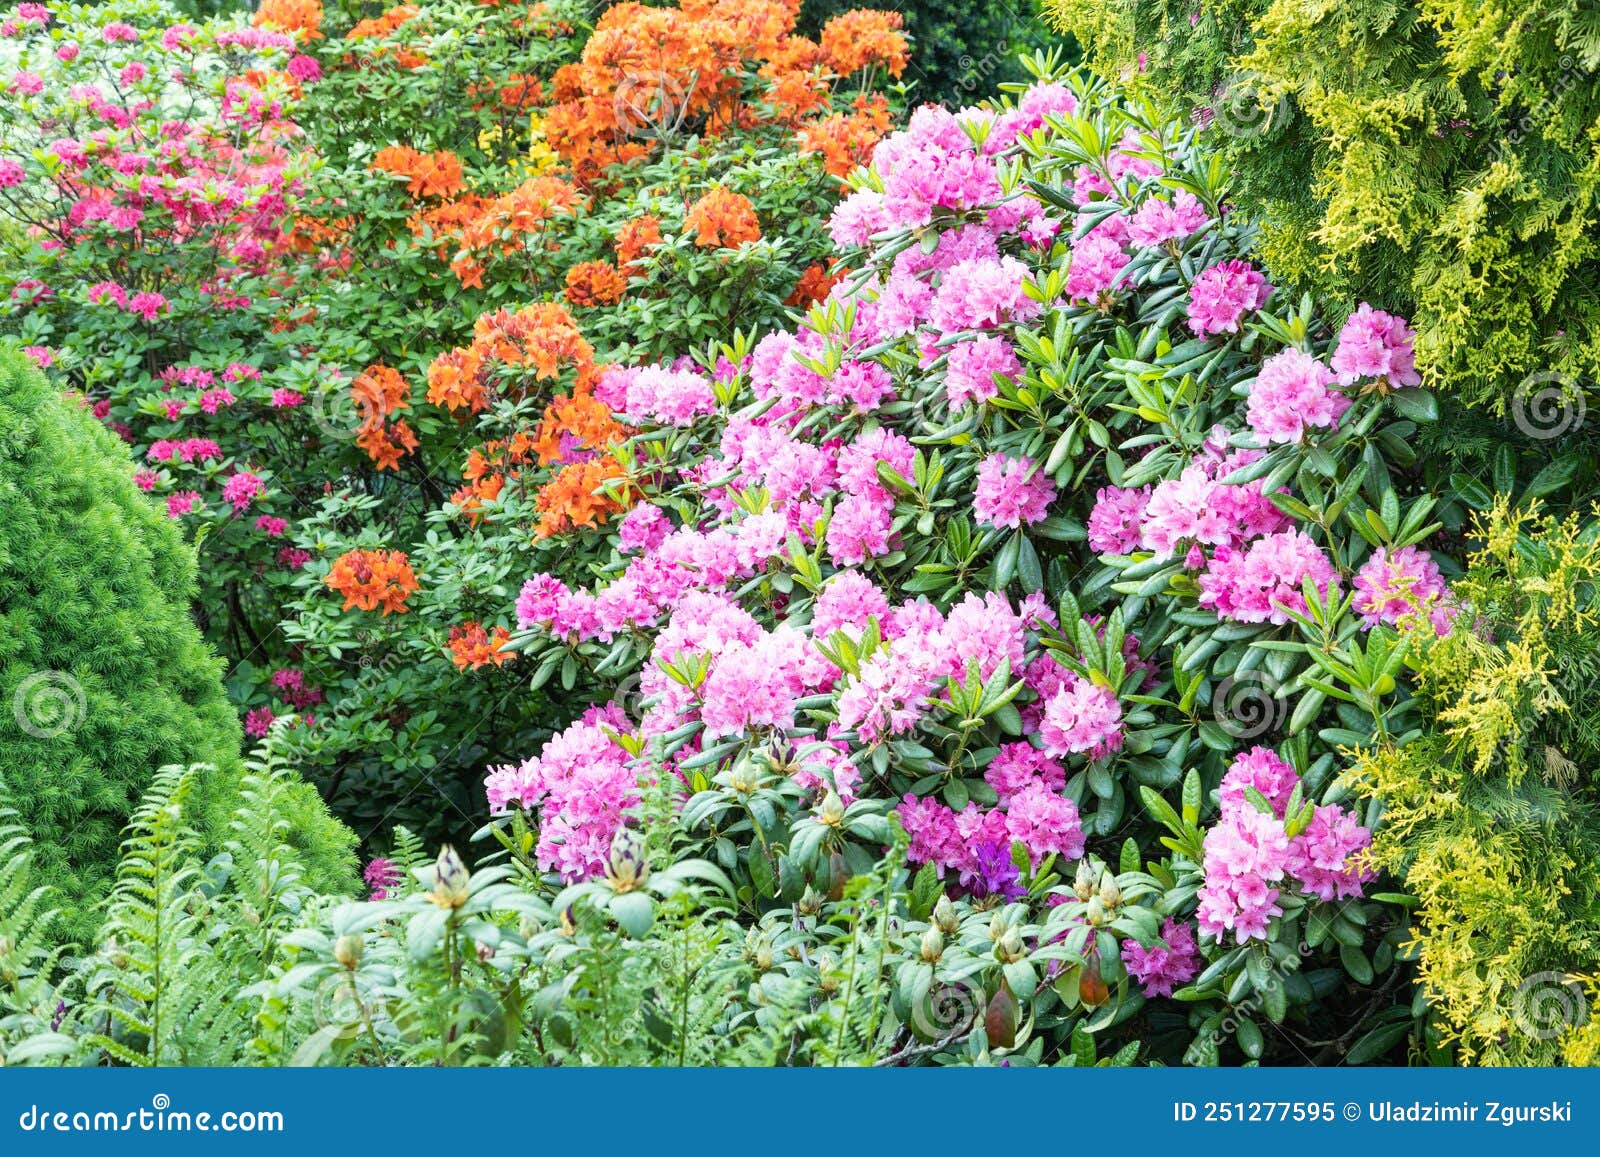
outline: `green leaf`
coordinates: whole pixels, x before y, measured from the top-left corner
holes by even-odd
[[[1346,1063],[1354,1065],[1364,1064],[1384,1056],[1411,1034],[1411,1021],[1407,1019],[1395,1023],[1382,1025],[1372,1029],[1355,1042],[1345,1057]]]
[[[624,931],[633,938],[640,939],[647,933],[654,920],[655,908],[651,898],[642,892],[629,892],[612,896],[608,906],[610,913]]]

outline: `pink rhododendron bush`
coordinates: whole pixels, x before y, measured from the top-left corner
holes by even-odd
[[[887,988],[896,1018],[926,1038],[931,1008],[951,1015],[934,1041],[959,1052],[982,1019],[989,1049],[1035,1050],[1078,1028],[1119,1044],[1141,1039],[1173,1061],[1339,1055],[1372,1027],[1411,1023],[1410,996],[1397,982],[1406,931],[1398,909],[1375,901],[1368,849],[1380,809],[1342,783],[1339,751],[1410,727],[1402,679],[1411,640],[1452,630],[1452,606],[1438,563],[1420,543],[1437,529],[1409,447],[1417,422],[1431,419],[1404,320],[1364,306],[1335,332],[1250,261],[1251,225],[1228,212],[1224,174],[1193,134],[1092,77],[1055,74],[995,107],[917,110],[877,151],[829,222],[847,276],[792,329],[605,374],[594,391],[632,432],[616,453],[630,507],[597,545],[558,556],[522,585],[509,647],[545,672],[577,662],[618,689],[525,760],[489,768],[484,788],[500,840],[524,870],[592,888],[661,806],[673,812],[683,845],[728,874],[772,964],[758,986],[814,982],[819,910],[890,859],[911,880],[909,905],[885,933],[908,947]]]

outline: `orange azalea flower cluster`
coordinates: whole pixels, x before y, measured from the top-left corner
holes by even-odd
[[[392,34],[402,26],[420,15],[420,9],[408,4],[401,4],[386,10],[380,17],[360,20],[347,34],[346,39],[355,40],[384,38]]]
[[[381,608],[384,617],[393,612],[405,613],[406,599],[420,587],[406,554],[398,551],[357,549],[347,552],[336,561],[324,581],[327,586],[345,597],[344,611],[356,608],[368,611]]]
[[[760,240],[762,234],[754,208],[748,198],[719,186],[715,186],[690,205],[684,219],[684,233],[696,233],[696,245],[703,248],[736,248],[745,243]]]
[[[381,149],[369,166],[369,170],[386,172],[398,177],[407,178],[407,190],[413,198],[450,198],[463,189],[463,172],[460,160],[454,153],[447,150],[431,153],[421,153],[408,147],[396,145]]]
[[[619,230],[614,242],[619,270],[630,275],[636,272],[646,250],[662,244],[663,239],[659,221],[654,215],[646,214],[626,222]]]
[[[485,269],[483,259],[492,256],[504,256],[525,247],[527,236],[538,233],[551,219],[571,215],[586,202],[570,183],[558,177],[545,175],[532,178],[502,196],[490,198],[470,197],[453,236],[459,249],[450,267],[464,287],[482,287]],[[439,214],[426,220],[436,234],[445,230],[446,218]]]
[[[465,409],[475,413],[487,408],[496,367],[529,368],[537,380],[556,379],[564,365],[575,368],[577,388],[588,390],[597,379],[599,370],[593,359],[593,350],[564,306],[555,302],[533,304],[516,311],[506,308],[479,317],[474,325],[474,337],[470,346],[446,351],[434,359],[428,370],[428,402],[453,410]]]
[[[804,152],[823,154],[826,171],[842,180],[869,161],[874,146],[889,131],[891,116],[886,99],[879,94],[863,95],[856,97],[851,111],[836,113],[800,127],[797,134],[800,149]]]
[[[585,390],[556,398],[547,408],[533,446],[542,467],[567,462],[554,477],[540,488],[535,503],[541,515],[535,534],[541,538],[572,529],[598,525],[625,509],[629,502],[602,491],[606,484],[625,479],[625,471],[606,450],[627,438],[627,431],[614,419],[608,407]],[[598,454],[583,461],[570,461],[575,455]]]
[[[452,496],[452,502],[475,523],[482,514],[482,503],[499,498],[509,480],[523,479],[525,470],[536,462],[541,467],[561,466],[554,477],[539,486],[534,503],[541,516],[534,535],[541,538],[570,529],[596,525],[625,506],[611,495],[594,493],[603,483],[625,477],[620,465],[603,451],[627,438],[626,430],[616,422],[608,408],[583,387],[557,397],[549,404],[536,433],[519,432],[511,438],[484,444],[471,452],[463,475],[467,483]]]
[[[490,80],[468,86],[467,95],[473,99],[473,108],[482,108],[483,98],[492,96],[504,110],[513,114],[522,112],[538,105],[543,101],[543,86],[539,77],[518,73],[513,73],[501,79]]]
[[[389,415],[409,407],[410,386],[397,370],[383,365],[368,366],[352,383],[351,393],[362,419],[356,442],[380,469],[397,469],[401,458],[417,449],[418,442],[412,430],[404,420],[388,422]]]
[[[576,306],[593,306],[614,304],[622,298],[627,288],[627,280],[616,266],[604,261],[590,261],[576,264],[567,271],[565,294],[567,301]]]
[[[825,62],[837,75],[848,76],[861,69],[881,64],[895,79],[901,76],[909,58],[909,48],[906,38],[900,31],[904,20],[899,12],[857,9],[839,15],[828,21],[820,34],[820,45]]]
[[[552,82],[553,105],[546,121],[548,139],[582,185],[595,182],[609,165],[646,157],[658,139],[685,129],[714,136],[730,126],[752,127],[768,115],[746,102],[745,75],[753,70],[768,86],[761,99],[786,125],[829,105],[828,72],[847,76],[871,64],[882,64],[894,77],[902,74],[909,53],[896,13],[853,11],[829,21],[819,44],[793,32],[801,0],[681,0],[677,8],[624,3],[613,6],[599,19],[579,61],[559,69]]]
[[[320,0],[263,0],[252,16],[251,23],[255,27],[293,36],[301,44],[321,38],[321,25],[323,17],[323,6]]]
[[[613,417],[608,407],[586,390],[557,396],[546,409],[540,426],[530,446],[542,466],[549,466],[566,461],[576,452],[601,450],[627,438],[627,432]]]
[[[401,4],[387,10],[378,17],[359,21],[346,35],[348,41],[359,41],[388,38],[406,24],[420,16],[420,9],[410,4]],[[402,68],[409,70],[420,68],[428,62],[427,54],[402,46],[394,55],[395,62]],[[378,58],[387,54],[388,49],[382,45],[368,50],[370,58]],[[366,62],[347,58],[347,62],[361,68]]]
[[[785,299],[784,304],[792,307],[807,308],[825,300],[831,290],[844,276],[844,272],[831,273],[821,264],[813,263],[803,273],[791,294]]]
[[[499,667],[513,660],[516,654],[502,650],[509,640],[509,633],[506,628],[498,626],[488,633],[480,622],[471,621],[451,629],[449,637],[449,647],[452,653],[452,661],[459,670],[476,669],[489,665]]]
[[[542,487],[536,497],[536,506],[542,515],[535,531],[537,537],[542,538],[572,530],[600,525],[612,515],[625,509],[627,504],[602,491],[608,484],[625,479],[625,470],[613,457],[606,455],[564,467],[553,479]]]

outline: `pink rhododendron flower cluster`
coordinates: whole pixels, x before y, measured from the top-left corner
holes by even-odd
[[[984,862],[986,846],[991,857],[1009,859],[1012,842],[1021,843],[1035,864],[1051,854],[1073,861],[1083,854],[1085,843],[1076,805],[1038,781],[1023,788],[998,806],[987,810],[971,802],[959,813],[936,800],[907,795],[896,813],[912,840],[907,857],[914,863],[932,863],[941,877],[954,872],[958,883],[979,895],[993,894],[993,868]]]
[[[1001,454],[984,459],[978,470],[973,509],[978,522],[1000,528],[1014,528],[1044,520],[1057,492],[1053,481],[1029,458],[1007,458]]]
[[[1225,452],[1225,439],[1214,439],[1176,478],[1164,480],[1154,487],[1144,508],[1139,545],[1158,554],[1172,554],[1191,545],[1237,547],[1260,535],[1273,533],[1289,525],[1289,519],[1263,494],[1261,481],[1233,485],[1222,480],[1260,458],[1260,451],[1240,450]],[[1114,494],[1105,499],[1109,502],[1126,502]]]
[[[538,755],[519,764],[492,768],[486,783],[489,806],[498,813],[514,802],[528,809],[541,805],[544,816],[534,856],[542,870],[559,872],[567,881],[583,879],[602,872],[613,838],[623,825],[627,810],[638,798],[639,774],[608,732],[628,732],[631,727],[616,707],[592,708],[581,720],[552,738]]]
[[[1349,384],[1368,379],[1383,379],[1390,388],[1419,385],[1421,378],[1415,367],[1414,343],[1415,333],[1402,319],[1374,308],[1363,302],[1341,328],[1331,362],[1332,368],[1342,383]]]
[[[1247,420],[1258,441],[1264,444],[1300,442],[1311,428],[1333,429],[1349,406],[1349,399],[1333,386],[1335,375],[1322,362],[1298,349],[1288,348],[1266,360],[1251,388],[1247,409]]]
[[[1263,275],[1243,260],[1230,259],[1209,267],[1197,277],[1191,289],[1188,311],[1191,327],[1196,334],[1202,336],[1226,333],[1238,333],[1245,316],[1263,307],[1272,292]]]
[[[1193,194],[1185,190],[1178,190],[1170,201],[1159,197],[1152,197],[1143,202],[1128,223],[1128,236],[1133,243],[1142,247],[1158,246],[1170,241],[1182,241],[1203,227],[1208,219],[1204,208]]]
[[[1205,880],[1199,894],[1198,918],[1201,931],[1219,941],[1231,933],[1238,943],[1267,937],[1271,921],[1285,913],[1279,902],[1286,890],[1296,884],[1305,894],[1323,900],[1361,896],[1363,884],[1376,876],[1359,855],[1371,842],[1370,832],[1339,806],[1316,805],[1308,827],[1291,837],[1286,830],[1287,808],[1299,776],[1269,748],[1257,747],[1236,757],[1225,775],[1220,794],[1221,816],[1204,840]],[[1272,810],[1263,812],[1246,792],[1256,790]]]
[[[1448,587],[1430,553],[1413,546],[1393,549],[1378,547],[1358,571],[1353,581],[1354,609],[1361,614],[1363,626],[1369,629],[1381,623],[1396,626],[1425,618],[1439,636],[1451,633],[1452,615]]]
[[[1337,581],[1336,572],[1325,554],[1308,535],[1297,528],[1261,537],[1243,549],[1226,546],[1217,548],[1206,571],[1200,575],[1199,605],[1215,610],[1219,617],[1247,623],[1269,622],[1280,625],[1286,623],[1290,612],[1302,613],[1307,609],[1302,584],[1309,579],[1322,598]]]
[[[1131,939],[1122,941],[1122,959],[1130,974],[1139,984],[1147,996],[1170,996],[1176,987],[1186,984],[1198,975],[1202,960],[1192,924],[1169,917],[1162,923],[1159,942],[1148,949]]]
[[[1069,673],[1064,686],[1045,702],[1040,730],[1045,750],[1052,755],[1084,754],[1093,759],[1101,759],[1121,748],[1122,739],[1122,707],[1111,689]]]
[[[983,403],[997,395],[996,374],[1015,379],[1022,374],[1022,366],[1010,343],[1003,337],[987,334],[973,340],[954,345],[949,351],[946,370],[945,391],[952,410],[959,411],[971,403]]]

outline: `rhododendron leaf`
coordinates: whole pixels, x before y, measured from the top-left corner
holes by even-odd
[[[970,800],[970,796],[965,782],[961,779],[955,778],[946,783],[942,793],[945,802],[951,809],[957,812],[964,810]]]
[[[1197,772],[1191,769],[1185,777],[1182,792],[1182,817],[1185,824],[1192,825],[1197,824],[1199,820],[1201,800],[1201,781]]]
[[[608,910],[623,931],[636,939],[641,938],[648,932],[655,916],[655,904],[648,895],[640,892],[614,894],[608,904]]]
[[[1546,496],[1558,492],[1569,484],[1580,468],[1580,457],[1571,453],[1553,461],[1540,470],[1528,484],[1524,492],[1525,496],[1531,498]]]
[[[747,848],[747,864],[753,888],[757,896],[764,898],[770,898],[776,895],[776,883],[773,868],[766,854],[759,844],[753,843]]]
[[[1340,962],[1347,973],[1360,984],[1371,984],[1374,978],[1374,972],[1366,955],[1359,946],[1346,943],[1340,946]]]
[[[993,566],[993,584],[996,589],[1003,589],[1009,585],[1016,574],[1021,541],[1021,534],[1008,538],[997,554]]]
[[[1031,542],[1020,530],[1018,536],[1018,553],[1017,564],[1018,576],[1025,594],[1036,592],[1044,589],[1044,577],[1038,556]]]

